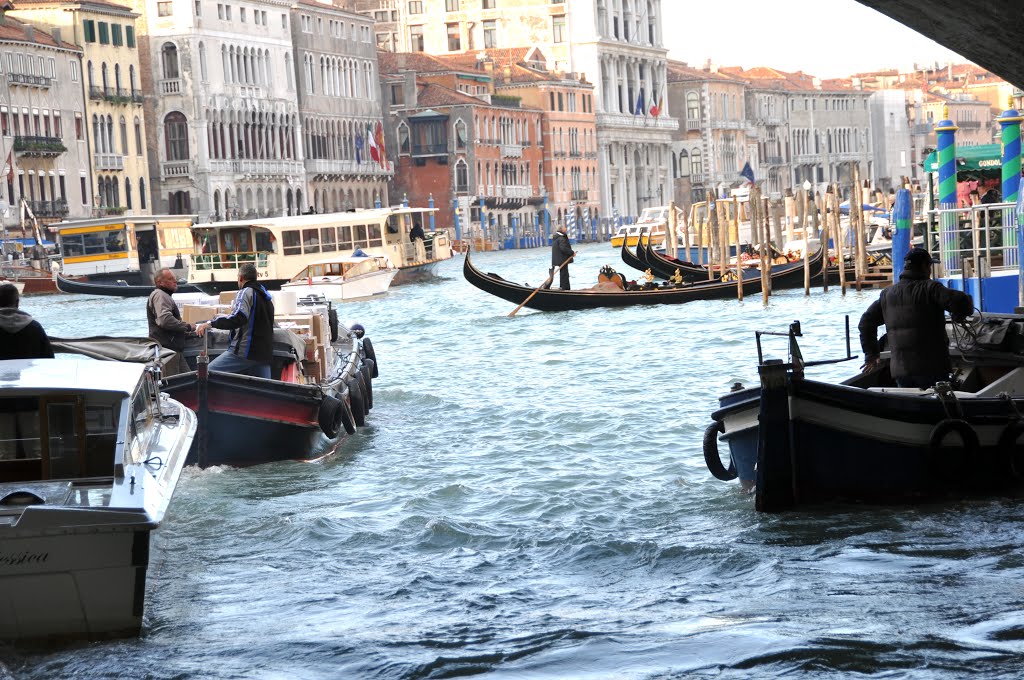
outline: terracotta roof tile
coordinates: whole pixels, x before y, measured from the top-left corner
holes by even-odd
[[[72,50],[82,51],[77,45],[64,41],[58,42],[48,33],[30,24],[21,21],[14,17],[5,15],[0,26],[0,41],[31,43],[52,47],[59,47]],[[27,38],[26,28],[32,28],[32,39]]]

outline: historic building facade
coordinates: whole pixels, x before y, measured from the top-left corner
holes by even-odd
[[[140,13],[138,28],[143,89],[153,94],[145,99],[147,141],[152,151],[150,158],[154,212],[197,215],[199,221],[238,217],[298,214],[309,206],[291,28],[293,3],[282,0],[261,0],[239,4],[200,0],[189,3],[165,0],[133,0],[133,8]]]
[[[373,20],[363,15],[349,12],[310,0],[300,0],[291,10],[291,29],[294,48],[294,62],[298,68],[298,104],[302,130],[302,149],[311,208],[320,213],[372,207],[378,202],[388,206],[387,184],[391,174],[387,160],[375,161],[372,152],[371,136],[383,135],[381,93],[377,54],[373,39]]]
[[[60,35],[83,47],[82,68],[85,92],[85,123],[91,148],[90,158],[92,183],[91,192],[94,215],[150,215],[149,194],[150,180],[141,84],[135,21],[138,15],[127,7],[101,1],[40,1],[19,3],[13,14],[42,28],[59,31]]]
[[[62,38],[59,29],[49,33],[10,16],[0,9],[0,69],[5,75],[6,86],[0,92],[0,132],[2,136],[3,178],[1,194],[8,207],[1,216],[6,227],[19,225],[22,201],[43,224],[68,217],[86,217],[90,215],[93,203],[90,174],[89,151],[82,86],[82,49]]]

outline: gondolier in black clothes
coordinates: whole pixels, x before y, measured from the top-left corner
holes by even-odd
[[[218,316],[208,322],[199,324],[196,331],[201,337],[210,327],[231,331],[228,349],[214,359],[209,365],[209,370],[271,378],[271,363],[273,355],[273,340],[274,306],[270,295],[263,286],[257,283],[257,271],[254,263],[246,263],[240,267],[238,275],[239,292],[235,299],[231,314]]]
[[[11,359],[54,358],[54,353],[48,337],[41,325],[27,313],[19,309],[20,295],[17,288],[12,283],[2,283],[0,287],[0,360]]]
[[[179,365],[167,367],[167,374],[172,375],[189,370],[180,355],[186,347],[187,337],[195,332],[195,326],[183,321],[176,304],[172,298],[177,289],[177,280],[170,269],[164,268],[158,271],[154,279],[155,287],[148,299],[146,309],[148,325],[148,337],[154,340],[164,347],[179,353]]]
[[[570,290],[570,278],[567,260],[574,257],[575,253],[571,248],[565,224],[557,228],[556,232],[552,235],[552,266],[549,275],[553,277],[554,268],[560,265],[563,265],[559,271],[560,288],[563,290]],[[546,287],[550,288],[550,281]]]
[[[916,248],[909,251],[904,260],[904,270],[896,284],[882,291],[879,297],[863,314],[859,323],[860,341],[865,357],[865,372],[878,367],[880,347],[876,335],[878,326],[885,324],[891,354],[890,371],[898,386],[925,389],[940,381],[948,380],[951,368],[950,364],[944,312],[949,311],[953,321],[961,321],[973,312],[973,300],[969,295],[946,287],[930,278],[932,259],[927,251]]]

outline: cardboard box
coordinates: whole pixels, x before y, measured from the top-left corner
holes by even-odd
[[[316,352],[319,345],[316,338],[310,335],[303,336],[303,338],[305,345],[305,359],[311,361],[315,361],[317,357]]]
[[[237,289],[230,291],[224,291],[219,294],[218,304],[225,305],[232,305],[238,293]]]
[[[207,321],[213,318],[217,315],[217,309],[213,306],[184,304],[182,310],[182,320],[193,325],[198,323]]]

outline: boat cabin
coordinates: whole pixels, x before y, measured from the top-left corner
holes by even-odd
[[[62,258],[62,273],[66,276],[93,276],[136,274],[145,266],[154,271],[160,268],[183,269],[184,258],[192,251],[191,216],[174,215],[170,216],[135,216],[68,221],[49,225],[50,229],[56,232]]]
[[[194,225],[192,229],[194,244],[188,281],[210,292],[218,290],[218,286],[235,286],[238,267],[247,262],[255,263],[261,280],[270,287],[276,287],[297,277],[310,265],[321,262],[327,256],[361,250],[370,255],[385,256],[398,266],[431,259],[434,240],[447,240],[443,232],[427,232],[427,241],[410,239],[410,232],[414,225],[427,226],[434,209],[393,207],[339,213],[317,214],[211,223]]]
[[[290,280],[294,282],[302,282],[312,279],[318,279],[330,277],[339,277],[349,279],[381,270],[387,268],[387,264],[384,258],[358,258],[331,260],[311,264],[303,269]]]

